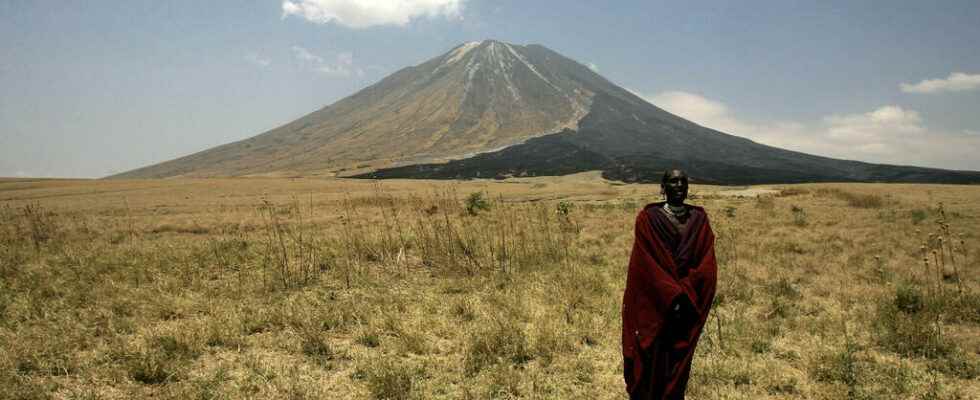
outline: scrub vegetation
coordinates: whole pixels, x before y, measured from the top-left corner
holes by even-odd
[[[658,186],[609,183],[592,173],[564,177],[452,182],[309,179],[239,179],[131,181],[0,181],[0,399],[250,398],[275,399],[351,398],[355,399],[624,398],[620,346],[620,306],[635,217],[642,204],[660,199]],[[688,394],[693,399],[856,398],[975,399],[980,391],[980,186],[853,184],[814,184],[741,188],[693,185],[689,202],[707,207],[715,233],[720,275],[716,300],[696,354]]]

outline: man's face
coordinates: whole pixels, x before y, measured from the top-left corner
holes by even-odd
[[[686,198],[688,193],[688,180],[686,174],[678,170],[673,170],[669,172],[666,182],[663,185],[663,189],[668,203],[674,205],[681,205]]]

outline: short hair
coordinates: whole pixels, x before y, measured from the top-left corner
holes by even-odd
[[[689,180],[686,173],[682,169],[676,168],[668,168],[670,169],[665,169],[661,181],[661,186],[666,185],[667,181],[669,179],[671,171],[679,171],[684,176],[684,180],[687,181]]]

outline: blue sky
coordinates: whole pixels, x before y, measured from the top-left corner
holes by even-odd
[[[361,1],[333,0],[54,2],[7,0],[0,2],[0,176],[98,177],[169,159],[258,134],[344,97],[401,68],[434,57],[462,42],[491,38],[518,44],[539,43],[594,68],[604,76],[664,108],[707,126],[773,145],[830,156],[878,162],[980,170],[980,23],[980,1],[901,2],[897,1],[797,2],[793,1],[671,2],[635,1],[602,2],[451,0]]]

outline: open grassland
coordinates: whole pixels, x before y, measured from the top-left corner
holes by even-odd
[[[642,205],[660,198],[656,186],[613,184],[586,174],[572,177],[460,182],[255,179],[127,181],[1,181],[0,195],[0,398],[124,399],[149,397],[190,399],[441,398],[624,398],[619,338],[621,298],[635,215]],[[696,356],[688,397],[697,399],[842,398],[979,399],[980,362],[980,186],[824,184],[744,188],[693,186],[691,203],[707,207],[717,238],[720,275],[718,296]]]

